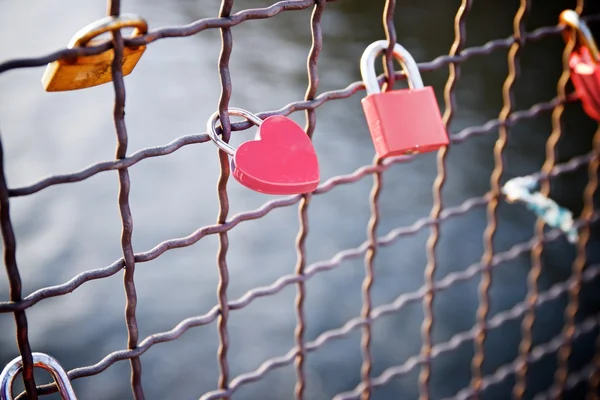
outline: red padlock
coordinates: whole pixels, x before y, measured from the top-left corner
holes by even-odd
[[[388,47],[388,41],[383,40],[375,42],[368,46],[361,57],[360,64],[361,73],[368,95],[361,100],[377,155],[381,158],[434,151],[449,144],[449,140],[432,87],[424,87],[417,64],[408,51],[399,44],[394,45],[394,57],[399,61],[407,75],[409,85],[408,89],[388,91],[382,93],[376,77],[374,65],[375,58]]]
[[[582,104],[583,109],[590,118],[600,121],[600,69],[598,65],[600,61],[600,55],[594,39],[587,25],[574,10],[565,10],[560,14],[559,21],[568,27],[563,33],[566,41],[577,40],[575,47],[570,56],[569,65],[571,72],[571,78],[577,94]]]
[[[267,194],[281,195],[309,193],[316,189],[319,183],[320,177],[318,160],[310,138],[298,124],[284,116],[271,116],[263,120],[248,111],[237,108],[229,108],[229,114],[243,117],[259,127],[255,139],[243,143],[236,149],[221,139],[217,133],[217,123],[219,119],[219,112],[213,113],[207,123],[207,130],[210,137],[219,148],[231,156],[232,175],[241,184],[253,190]]]

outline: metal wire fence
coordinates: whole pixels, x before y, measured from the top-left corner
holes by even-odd
[[[419,65],[420,71],[430,71],[448,66],[450,73],[444,90],[445,108],[443,120],[447,127],[452,120],[456,107],[454,92],[460,73],[461,63],[470,58],[508,48],[509,72],[503,88],[504,105],[498,117],[480,126],[473,126],[451,135],[452,146],[475,137],[500,132],[494,150],[495,167],[491,176],[489,192],[483,196],[469,199],[456,207],[443,208],[442,191],[446,178],[446,149],[440,150],[437,157],[438,174],[433,187],[434,205],[429,216],[380,236],[375,232],[381,218],[378,203],[382,187],[382,176],[392,164],[409,162],[416,156],[404,156],[375,161],[348,174],[334,177],[324,182],[311,194],[290,196],[268,201],[258,209],[230,216],[227,185],[230,175],[230,166],[227,154],[219,150],[221,171],[217,191],[220,207],[216,224],[202,227],[186,237],[164,241],[148,251],[133,253],[131,237],[133,221],[129,203],[130,182],[128,169],[148,158],[166,156],[185,146],[205,144],[211,140],[206,133],[183,136],[163,146],[147,148],[128,154],[124,108],[125,92],[121,63],[125,46],[149,45],[157,40],[195,35],[207,29],[221,30],[222,48],[218,64],[222,90],[218,106],[224,140],[229,140],[230,132],[251,128],[249,121],[231,123],[227,112],[232,91],[229,62],[232,51],[232,28],[248,20],[271,18],[283,12],[313,8],[311,24],[312,44],[308,59],[308,86],[304,99],[275,110],[256,114],[261,118],[304,111],[307,119],[306,131],[311,138],[316,124],[315,109],[327,102],[348,99],[364,90],[363,82],[354,82],[342,89],[318,94],[318,59],[323,45],[321,23],[327,0],[286,0],[260,9],[248,9],[232,14],[233,0],[222,0],[218,17],[198,20],[188,25],[155,29],[140,37],[123,38],[119,31],[112,32],[112,42],[82,48],[64,49],[38,58],[16,59],[0,63],[0,73],[20,68],[37,67],[62,58],[97,54],[114,47],[113,80],[115,91],[114,119],[118,141],[115,158],[69,174],[50,176],[28,186],[8,188],[2,159],[0,159],[0,221],[4,246],[4,261],[10,286],[10,299],[0,302],[0,313],[14,313],[18,347],[23,363],[24,392],[16,398],[33,398],[58,390],[55,384],[35,386],[29,332],[26,311],[39,302],[77,290],[90,281],[111,276],[124,270],[128,348],[111,353],[95,364],[67,371],[71,380],[97,375],[119,361],[129,360],[131,367],[131,385],[135,399],[145,398],[141,382],[141,355],[157,344],[175,340],[194,327],[216,324],[220,343],[217,354],[220,376],[215,390],[201,395],[201,399],[229,398],[242,386],[260,379],[274,369],[294,363],[297,376],[295,396],[303,399],[306,384],[305,361],[308,353],[316,351],[326,343],[345,336],[356,330],[362,330],[362,357],[361,380],[353,390],[335,395],[335,399],[369,399],[373,388],[383,385],[418,368],[421,399],[428,399],[432,360],[466,342],[474,343],[471,384],[451,398],[458,399],[477,398],[483,391],[515,374],[514,397],[524,397],[528,366],[548,354],[557,353],[558,361],[554,384],[547,393],[539,393],[535,399],[556,398],[581,382],[588,381],[590,398],[597,394],[600,381],[600,355],[596,356],[591,364],[578,371],[570,371],[568,362],[573,342],[581,335],[595,330],[600,323],[600,314],[576,324],[580,288],[600,275],[600,265],[587,265],[586,253],[591,223],[597,219],[593,198],[597,185],[600,145],[600,129],[595,135],[593,152],[561,164],[556,162],[555,148],[562,134],[561,117],[566,103],[577,100],[575,95],[566,92],[569,70],[566,61],[555,100],[537,104],[526,110],[514,110],[513,90],[519,74],[519,58],[524,44],[560,34],[561,27],[551,26],[525,32],[524,25],[531,1],[522,0],[514,19],[514,32],[511,37],[491,41],[481,46],[466,48],[466,19],[473,1],[463,0],[455,19],[455,38],[449,54]],[[9,210],[10,198],[35,194],[51,186],[79,182],[102,172],[118,170],[123,257],[106,267],[86,271],[59,285],[43,288],[27,295],[22,293],[15,238]],[[520,121],[533,118],[551,110],[553,129],[547,143],[547,159],[537,177],[544,194],[548,195],[552,178],[588,165],[590,178],[585,191],[584,209],[577,223],[580,231],[576,257],[570,278],[543,291],[538,290],[544,245],[564,234],[558,230],[545,231],[543,220],[537,222],[536,236],[503,252],[496,252],[494,241],[504,168],[503,159],[509,129]],[[136,264],[150,261],[173,249],[190,246],[210,235],[218,235],[218,302],[208,313],[183,320],[172,329],[140,339],[135,315],[137,301],[134,274]],[[300,227],[296,240],[297,262],[294,274],[284,275],[270,285],[252,289],[236,300],[228,297],[228,232],[245,221],[259,219],[276,208],[295,206],[299,207]],[[297,287],[295,346],[282,356],[268,359],[256,370],[233,377],[229,371],[228,356],[229,342],[228,327],[229,311],[244,308],[258,298],[273,295],[292,285]],[[309,224],[308,213],[312,196],[323,195],[339,185],[350,184],[371,175],[375,177],[370,198],[372,214],[368,227],[368,239],[358,247],[342,250],[329,260],[306,265],[305,250]],[[365,275],[362,288],[363,306],[361,314],[339,328],[326,331],[310,342],[305,339],[305,283],[322,272],[338,268],[343,261],[364,257]],[[426,228],[430,229],[424,285],[416,291],[402,294],[391,303],[373,307],[371,294],[375,273],[373,265],[377,250]],[[422,350],[399,365],[391,367],[376,376],[372,375],[371,332],[372,322],[416,302],[423,302]],[[484,252],[479,262],[436,281],[436,250],[440,235],[440,225],[446,220],[481,207],[487,208],[487,225],[484,235]],[[460,282],[480,277],[477,324],[467,331],[457,333],[448,341],[434,344],[432,340],[434,294]],[[490,316],[491,271],[499,265],[525,253],[532,253],[527,298],[510,309]],[[511,320],[523,318],[521,343],[518,358],[487,376],[483,375],[484,346],[488,332]],[[533,347],[532,334],[536,308],[566,293],[569,299],[562,334],[545,343]],[[394,80],[404,78],[404,72],[394,70],[391,50],[396,38],[394,19],[396,1],[386,0],[383,14],[386,38],[391,44],[386,57],[385,72],[378,80],[393,87]],[[111,0],[108,9],[109,15],[120,15],[120,0]],[[578,0],[576,12],[583,12],[584,0]],[[600,16],[588,16],[587,22],[600,21]],[[566,60],[573,46],[566,46],[564,56]]]

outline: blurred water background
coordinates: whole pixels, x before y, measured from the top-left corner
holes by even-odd
[[[14,70],[0,75],[0,121],[9,187],[28,185],[47,175],[70,172],[114,156],[113,89],[111,84],[75,92],[45,93],[40,83],[43,68]],[[18,259],[25,295],[43,287],[59,284],[86,270],[107,266],[121,256],[117,172],[104,172],[77,184],[52,186],[36,194],[12,199],[11,211],[18,242]],[[160,40],[151,44],[133,73],[125,79],[127,92],[126,111],[130,153],[142,148],[165,144],[181,135],[203,132],[207,118],[217,107],[220,91],[217,62],[221,45],[219,30],[208,30],[187,38]],[[138,253],[167,239],[186,236],[200,227],[215,223],[218,207],[216,189],[219,167],[216,147],[207,143],[185,147],[168,156],[147,159],[131,168],[131,207],[134,219],[133,248]],[[310,10],[283,13],[271,19],[245,22],[233,28],[234,45],[231,66],[233,93],[230,105],[254,112],[277,109],[304,96],[307,84],[306,60],[310,47]],[[42,301],[27,312],[32,349],[55,356],[67,370],[96,363],[108,353],[126,347],[122,274],[87,283],[68,295]],[[181,319],[205,313],[216,304],[218,237],[211,235],[191,247],[169,251],[154,261],[136,265],[140,338],[173,328]],[[298,219],[296,207],[278,208],[259,220],[244,222],[229,232],[230,299],[236,299],[252,288],[268,284],[294,270]],[[76,30],[106,14],[105,1],[39,0],[34,5],[0,0],[0,60],[36,56],[64,47]],[[142,356],[144,390],[148,399],[194,399],[216,387],[218,337],[215,323],[187,331],[179,340],[154,346]],[[384,38],[380,17],[384,1],[341,0],[327,5],[322,24],[324,45],[319,61],[320,93],[360,80],[358,59],[368,43]],[[276,295],[255,300],[245,309],[231,312],[229,321],[231,377],[256,369],[266,358],[284,354],[294,345],[294,286],[290,286]],[[360,245],[365,239],[372,179],[367,177],[354,184],[337,187],[325,195],[314,196],[309,212],[308,263],[331,258],[339,250]],[[371,163],[374,152],[360,103],[364,91],[349,99],[329,102],[318,108],[314,141],[324,180]],[[308,341],[360,314],[363,262],[360,258],[308,280],[306,306]],[[425,154],[406,164],[395,165],[384,174],[379,233],[384,234],[428,214],[432,204],[431,187],[436,174],[435,154]],[[450,133],[496,118],[502,106],[501,86],[507,74],[506,49],[464,62],[456,93],[457,109]],[[399,42],[420,62],[448,52],[453,40],[453,17],[461,1],[407,0],[398,2],[395,18]],[[378,252],[373,296],[375,307],[423,285],[427,228]],[[360,329],[340,339],[307,356],[307,399],[325,399],[360,382]],[[488,191],[496,131],[450,148],[444,202],[449,208]],[[558,36],[527,44],[521,58],[521,76],[515,88],[516,110],[554,98],[561,69],[562,38]],[[420,351],[422,307],[419,302],[373,323],[374,376]],[[480,260],[486,208],[479,208],[442,224],[437,278]],[[544,143],[551,130],[549,112],[513,127],[506,150],[505,179],[538,171],[545,158]],[[434,342],[440,342],[473,325],[478,301],[477,278],[442,291],[435,299]],[[219,1],[125,1],[122,10],[146,17],[151,28],[182,25],[218,14]],[[511,35],[518,0],[475,2],[467,22],[468,47]],[[433,361],[432,398],[451,396],[469,383],[472,346],[469,342]],[[526,254],[493,270],[490,316],[524,299],[530,255]],[[101,374],[72,382],[81,399],[130,399],[129,362],[118,362]],[[496,250],[500,252],[531,237],[535,219],[523,206],[500,204]],[[574,103],[567,107],[564,139],[558,145],[559,162],[589,151],[595,127]],[[241,387],[234,399],[291,399],[295,377],[293,365],[270,372],[264,380]],[[489,333],[484,372],[489,374],[516,356],[520,334],[519,318]],[[575,249],[561,238],[545,250],[541,290],[569,277]],[[581,210],[586,168],[556,179],[552,197],[578,215]],[[534,332],[536,344],[560,333],[566,296],[540,307]],[[574,1],[534,2],[526,29],[556,24],[560,10],[574,7]],[[228,182],[231,215],[258,207],[271,198],[248,190],[232,179]],[[373,393],[373,399],[417,398],[417,369]],[[0,367],[17,356],[13,315],[1,314],[0,319]],[[552,355],[531,366],[530,389],[545,389],[551,381],[556,358]],[[578,342],[573,357],[574,367],[590,361],[593,334]],[[600,303],[596,290],[585,287],[580,318],[597,311]],[[435,87],[440,103],[448,69],[423,74],[424,83]],[[510,376],[485,394],[484,399],[508,399],[513,382]],[[271,0],[237,1],[234,11],[271,5]],[[8,299],[8,280],[0,273],[0,300]],[[247,131],[232,134],[235,145],[253,136]],[[304,126],[303,111],[291,117]],[[598,262],[598,254],[591,252],[591,262]]]

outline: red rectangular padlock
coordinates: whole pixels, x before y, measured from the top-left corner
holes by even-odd
[[[395,44],[394,55],[405,69],[409,83],[409,89],[381,92],[374,72],[374,58],[389,45],[387,41],[383,40],[372,43],[365,51],[361,59],[361,71],[368,95],[361,100],[369,128],[377,154],[380,158],[435,151],[441,147],[449,145],[449,140],[432,87],[424,87],[416,63],[410,54],[400,44]]]
[[[576,43],[575,49],[571,54],[569,60],[569,65],[571,73],[571,78],[576,92],[581,102],[583,109],[590,118],[600,121],[600,69],[598,65],[600,61],[600,56],[595,42],[588,27],[575,11],[570,10],[566,10],[561,13],[559,20],[570,28],[565,31],[565,39],[568,41],[573,39],[573,29],[579,43]]]
[[[570,58],[569,63],[571,71],[571,78],[577,94],[582,104],[584,111],[593,119],[600,121],[600,69],[597,64],[593,61],[588,49],[583,46],[579,51],[573,52]]]

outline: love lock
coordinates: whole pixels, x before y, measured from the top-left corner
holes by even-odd
[[[42,82],[46,91],[52,92],[82,89],[103,84],[112,81],[112,69],[111,64],[114,57],[114,51],[112,48],[97,55],[83,56],[72,59],[62,59],[48,64],[42,78]],[[135,28],[132,37],[145,34],[148,30],[147,22],[136,15],[127,14],[116,16],[110,16],[91,23],[76,33],[68,44],[68,48],[84,47],[88,45],[93,46],[101,44],[103,40],[91,40],[97,36],[107,32],[118,30],[127,27]],[[143,45],[135,48],[124,47],[122,66],[123,77],[130,74],[147,47]]]
[[[406,74],[409,85],[409,89],[389,91],[381,93],[375,72],[374,61],[377,56],[388,47],[388,41],[382,40],[373,43],[366,48],[360,60],[360,70],[368,95],[361,101],[377,154],[380,158],[434,151],[449,144],[449,140],[432,87],[424,87],[416,62],[405,48],[398,44],[394,45],[394,56],[402,66]]]
[[[577,43],[569,59],[569,65],[571,72],[571,78],[577,94],[582,104],[583,109],[590,118],[600,121],[600,68],[597,66],[600,61],[600,54],[594,39],[588,27],[575,11],[569,10],[565,10],[560,15],[558,20],[569,28],[562,32],[566,41],[574,40],[574,35]]]
[[[48,371],[52,376],[58,386],[58,390],[63,399],[68,400],[75,400],[77,399],[67,374],[65,370],[61,366],[56,359],[43,353],[32,352],[34,366],[42,368]],[[7,364],[3,371],[0,374],[0,400],[12,400],[13,381],[22,368],[22,357],[17,357]]]
[[[318,160],[311,141],[302,128],[289,118],[282,116],[271,116],[263,120],[247,111],[236,108],[231,108],[227,111],[232,115],[243,117],[259,127],[255,140],[251,140],[243,143],[236,150],[219,137],[216,130],[216,125],[219,118],[219,111],[212,114],[207,123],[207,132],[216,145],[232,157],[232,173],[235,179],[243,185],[251,189],[262,193],[279,195],[311,193],[317,187],[320,179]]]

